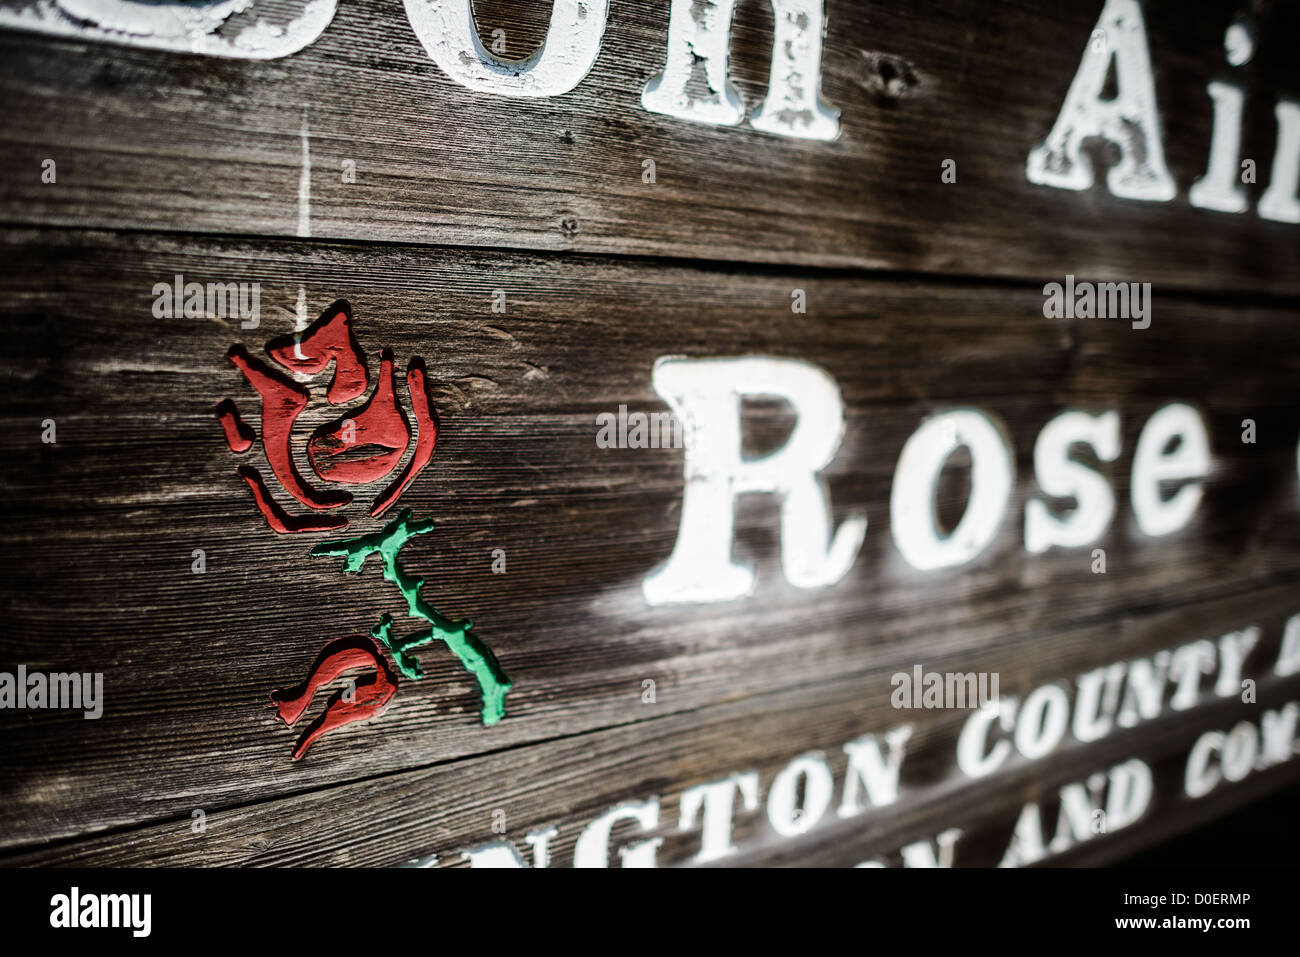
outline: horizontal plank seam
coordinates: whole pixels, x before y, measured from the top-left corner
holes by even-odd
[[[733,706],[740,702],[756,702],[778,695],[785,695],[820,686],[820,681],[803,681],[791,685],[741,696],[723,703],[709,703],[664,714],[629,720],[484,751],[467,753],[453,758],[384,771],[285,793],[264,799],[215,807],[211,813],[226,813],[384,779],[398,775],[419,773],[439,767],[480,759],[656,721],[674,719]],[[1182,600],[1167,602],[1153,601],[1083,617],[1056,631],[1074,630],[1094,626],[1135,614],[1149,615],[1247,593],[1238,585],[1196,593]],[[89,831],[49,841],[13,845],[0,851],[0,867],[6,859],[37,851],[52,850],[98,838],[130,833],[165,824],[187,822],[190,818],[179,816],[154,818],[132,824]],[[1248,589],[1253,592],[1300,581],[1300,574],[1293,572],[1275,572],[1260,579]],[[1034,631],[1012,633],[983,647],[991,649],[1030,638]],[[850,679],[871,673],[874,669],[863,671],[843,672],[835,676],[837,680]]]
[[[387,248],[456,253],[486,252],[555,261],[600,262],[771,277],[800,275],[820,279],[853,279],[903,283],[920,281],[936,285],[1000,289],[1040,289],[1044,283],[1064,278],[1046,274],[1039,278],[852,267],[777,263],[760,260],[735,260],[606,251],[540,249],[526,246],[473,245],[317,236],[308,238],[279,234],[210,232],[131,227],[113,228],[0,220],[0,230],[137,236],[215,242],[322,246],[365,249]],[[1179,284],[1159,284],[1159,296],[1212,304],[1293,307],[1300,305],[1300,292],[1289,294],[1240,289],[1215,289]],[[1090,279],[1089,275],[1079,273],[1080,280]]]

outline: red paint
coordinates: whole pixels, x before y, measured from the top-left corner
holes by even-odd
[[[321,316],[298,337],[293,335],[281,336],[267,344],[267,351],[274,360],[291,371],[312,376],[324,370],[332,360],[335,364],[334,373],[327,391],[328,402],[339,406],[364,395],[369,384],[365,358],[353,333],[350,304],[340,299],[323,312]]]
[[[367,720],[380,714],[396,691],[397,676],[390,671],[381,650],[374,640],[365,636],[354,636],[335,639],[324,647],[303,683],[293,688],[273,690],[271,697],[277,708],[278,716],[288,726],[295,724],[307,710],[319,689],[352,670],[362,668],[375,670],[374,676],[356,680],[354,698],[351,702],[343,700],[344,691],[340,690],[331,697],[319,718],[311,725],[300,739],[292,755],[294,761],[300,760],[315,741],[327,733],[352,723]]]
[[[407,368],[407,388],[416,424],[414,444],[410,422],[397,394],[392,350],[381,351],[379,378],[373,394],[358,408],[315,430],[307,443],[307,458],[318,477],[329,484],[372,484],[396,471],[409,446],[412,455],[404,468],[374,500],[369,513],[376,518],[388,511],[429,463],[436,447],[438,423],[422,359],[413,357]],[[341,489],[322,489],[310,484],[296,466],[291,444],[294,426],[312,401],[308,388],[249,354],[242,345],[234,345],[227,355],[261,397],[261,438],[268,465],[281,486],[298,501],[315,510],[331,510],[351,503],[353,495]],[[297,374],[314,377],[334,365],[326,396],[331,404],[344,404],[365,395],[369,380],[366,361],[353,332],[350,305],[339,299],[300,335],[280,336],[266,344],[267,353],[279,364]],[[346,527],[345,519],[292,516],[274,501],[260,473],[250,468],[240,470],[264,519],[278,532],[319,531]],[[247,452],[258,436],[243,422],[232,400],[226,399],[216,407],[229,446],[237,453]]]
[[[394,382],[394,357],[390,349],[381,351],[381,369],[374,393],[362,407],[318,429],[308,444],[308,457],[316,473],[326,481],[349,484],[367,484],[383,478],[396,468],[410,440],[411,430],[397,398]]]
[[[298,471],[292,457],[290,439],[295,421],[309,403],[309,393],[303,388],[249,355],[240,344],[229,349],[228,358],[242,371],[249,382],[260,394],[262,402],[262,419],[261,436],[268,463],[282,486],[303,504],[315,509],[327,509],[348,504],[352,499],[351,494],[343,491],[321,491],[307,484]]]
[[[272,529],[280,533],[332,531],[347,527],[348,521],[345,517],[332,515],[316,515],[294,516],[285,511],[272,497],[260,473],[253,467],[245,465],[239,468],[239,473],[251,490],[259,511]]]
[[[376,500],[371,509],[371,515],[378,517],[394,504],[407,487],[430,461],[434,453],[438,430],[436,411],[426,389],[425,363],[417,357],[410,361],[407,372],[407,386],[418,431],[415,449],[411,459],[401,474]]]
[[[241,418],[234,402],[229,399],[224,399],[216,407],[216,411],[222,426],[228,445],[234,453],[243,453],[250,449],[255,439],[255,433]]]

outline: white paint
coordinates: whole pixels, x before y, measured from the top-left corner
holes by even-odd
[[[1280,677],[1288,677],[1295,674],[1300,673],[1300,614],[1290,616],[1285,625],[1282,640],[1278,655],[1273,668],[1274,674]]]
[[[307,308],[307,296],[305,285],[299,285],[295,307],[295,333],[303,333],[311,323]],[[299,337],[295,342],[295,355],[298,359],[305,360],[308,358],[301,352],[301,341]]]
[[[1171,657],[1169,650],[1161,650],[1149,658],[1140,658],[1129,662],[1125,690],[1120,710],[1116,717],[1116,724],[1123,728],[1133,728],[1141,722],[1155,719],[1160,713]]]
[[[1292,700],[1278,709],[1262,712],[1259,727],[1247,720],[1239,721],[1229,732],[1209,731],[1199,737],[1189,752],[1184,772],[1184,791],[1189,798],[1202,798],[1225,781],[1235,784],[1255,773],[1282,763],[1294,761],[1300,750],[1300,744],[1296,740],[1296,729],[1300,714],[1300,705]]]
[[[772,828],[782,837],[793,837],[806,833],[819,822],[831,804],[834,786],[831,769],[820,752],[813,752],[796,757],[778,773],[769,789],[767,815]],[[800,779],[803,783],[803,801],[798,801]]]
[[[529,844],[532,850],[534,866],[538,868],[548,868],[550,859],[549,843],[558,835],[557,827],[549,826],[529,831],[525,836],[525,842]]]
[[[1260,763],[1266,767],[1292,760],[1297,755],[1296,731],[1300,718],[1300,704],[1293,701],[1276,710],[1271,710],[1263,712],[1261,724],[1262,740]]]
[[[752,567],[732,561],[735,498],[744,493],[768,493],[780,496],[782,566],[789,583],[804,589],[833,585],[848,572],[862,544],[868,521],[858,514],[845,520],[833,536],[828,496],[817,474],[832,461],[844,433],[843,408],[838,386],[821,368],[799,360],[755,356],[717,359],[660,358],[654,365],[653,382],[656,392],[667,402],[683,426],[685,485],[678,538],[668,562],[643,580],[643,595],[649,604],[720,601],[744,597],[755,588]],[[770,396],[787,400],[798,418],[783,447],[765,456],[747,460],[741,453],[741,399],[747,396]]]
[[[503,840],[467,849],[460,854],[461,859],[469,864],[471,868],[507,868],[524,869],[529,866],[511,841]],[[559,833],[555,827],[545,827],[530,831],[525,836],[525,841],[531,846],[534,868],[547,868],[550,862],[549,843]],[[432,855],[411,865],[417,867],[434,867],[437,862],[437,855]]]
[[[233,14],[249,7],[252,0],[226,0],[200,5],[183,2],[145,3],[138,0],[56,0],[60,9],[79,20],[96,24],[104,28],[136,36],[155,34],[168,35],[182,35],[212,32]]]
[[[1165,164],[1151,63],[1142,12],[1138,0],[1107,0],[1093,35],[1101,37],[1101,43],[1088,43],[1055,125],[1045,141],[1029,154],[1026,175],[1032,183],[1070,190],[1086,190],[1094,184],[1094,172],[1090,161],[1080,147],[1090,137],[1102,137],[1118,147],[1121,160],[1108,172],[1107,185],[1113,196],[1137,200],[1170,201],[1176,194],[1176,185]],[[1118,94],[1112,101],[1101,98],[1113,56],[1116,69]]]
[[[739,125],[744,115],[744,109],[738,92],[730,82],[728,73],[730,26],[736,0],[671,0],[664,70],[646,83],[640,99],[645,110],[693,122],[727,126]],[[692,95],[688,86],[698,67],[706,90],[700,95]]]
[[[1048,855],[1043,840],[1041,816],[1038,804],[1033,801],[1024,805],[1015,825],[1012,836],[1003,857],[998,866],[1002,868],[1022,867],[1036,862]]]
[[[298,215],[297,236],[302,237],[311,237],[310,217],[311,213],[311,164],[309,134],[308,107],[304,107],[300,134],[301,146],[301,165],[298,195]]]
[[[836,814],[841,818],[853,817],[867,810],[868,806],[881,807],[895,803],[898,795],[899,777],[907,743],[913,733],[913,726],[909,724],[893,728],[883,736],[889,755],[885,758],[875,735],[868,734],[847,743],[842,747],[848,758],[842,798]],[[858,795],[859,785],[865,791],[867,803],[860,802]]]
[[[1112,715],[1118,710],[1122,684],[1128,669],[1124,663],[1120,662],[1084,673],[1076,679],[1076,698],[1071,729],[1075,738],[1083,743],[1090,743],[1109,735],[1113,729]]]
[[[1131,499],[1138,526],[1144,534],[1154,537],[1169,535],[1183,528],[1190,520],[1202,498],[1204,484],[1199,480],[1209,473],[1210,465],[1208,437],[1201,416],[1189,405],[1174,403],[1159,409],[1146,423],[1137,443],[1132,470]],[[1162,497],[1161,482],[1184,482],[1183,486],[1167,500]],[[1180,441],[1172,452],[1165,453],[1166,446],[1176,438]]]
[[[284,0],[271,4],[254,0],[221,0],[206,4],[133,0],[31,0],[20,6],[0,6],[0,26],[87,40],[97,40],[145,48],[244,59],[271,59],[289,55],[312,43],[332,21],[337,0]]]
[[[1092,839],[1094,816],[1102,812],[1101,785],[1104,781],[1099,782],[1100,775],[1093,774],[1086,782],[1072,782],[1059,789],[1059,808],[1057,830],[1048,847],[1053,854],[1062,853],[1077,844]]]
[[[1210,150],[1210,159],[1205,176],[1191,187],[1188,200],[1195,207],[1233,214],[1244,213],[1248,207],[1248,197],[1242,186],[1240,149],[1244,91],[1236,85],[1218,81],[1208,83],[1207,91],[1214,105],[1214,120]],[[1224,45],[1226,57],[1231,66],[1242,66],[1250,60],[1254,51],[1254,40],[1250,28],[1242,22],[1234,22],[1225,30]]]
[[[574,867],[591,868],[604,868],[608,866],[611,833],[616,823],[631,820],[647,832],[658,826],[659,816],[659,798],[653,797],[642,803],[628,802],[612,808],[590,822],[576,841],[574,853]],[[618,848],[623,868],[644,868],[656,866],[656,852],[663,839],[659,837]]]
[[[1214,120],[1211,140],[1209,164],[1205,175],[1192,186],[1189,192],[1189,202],[1195,207],[1228,213],[1244,213],[1248,207],[1248,198],[1241,182],[1240,147],[1244,94],[1241,88],[1231,84],[1216,81],[1208,84],[1207,91],[1214,104]]]
[[[1213,753],[1221,751],[1226,737],[1222,732],[1212,731],[1204,734],[1196,741],[1189,752],[1185,770],[1184,789],[1187,796],[1193,798],[1200,798],[1211,792],[1220,782],[1222,777],[1217,765],[1210,764]]]
[[[1225,30],[1224,45],[1227,60],[1233,66],[1239,66],[1244,64],[1252,58],[1254,50],[1254,38],[1251,28],[1244,22],[1234,22]]]
[[[1282,100],[1276,104],[1275,113],[1278,129],[1275,153],[1271,169],[1269,186],[1260,199],[1257,211],[1260,218],[1287,223],[1300,223],[1300,200],[1297,196],[1297,190],[1300,186],[1300,103]]]
[[[1086,745],[1106,738],[1118,729],[1131,728],[1161,717],[1166,699],[1172,712],[1184,712],[1200,703],[1199,687],[1205,675],[1218,674],[1214,690],[1222,698],[1240,697],[1244,663],[1260,641],[1261,629],[1253,625],[1224,634],[1215,642],[1199,638],[1170,650],[1160,649],[1145,657],[1098,666],[1075,678],[1073,705],[1067,687],[1053,681],[1036,688],[1021,705],[1015,696],[1002,698],[997,709],[990,704],[969,715],[957,739],[956,752],[957,768],[969,778],[984,778],[1005,767],[1013,751],[1005,735],[1010,733],[1016,749],[1027,760],[1038,760],[1056,750],[1063,741],[1068,727],[1078,741]],[[1296,616],[1295,631],[1297,646],[1292,654],[1300,657],[1300,616]],[[1166,696],[1171,682],[1175,684],[1172,695]]]
[[[1074,710],[1074,735],[1085,745],[1128,725],[1122,718],[1110,723],[1107,717],[1127,711],[1143,722],[1160,718],[1169,676],[1179,683],[1170,704],[1175,712],[1186,709],[1177,702],[1180,696],[1194,704],[1199,678],[1214,673],[1216,656],[1221,662],[1216,690],[1224,695],[1240,681],[1243,664],[1259,643],[1260,628],[1252,625],[1226,633],[1216,643],[1200,639],[1132,661],[1118,661],[1078,676]],[[834,791],[833,772],[822,752],[806,752],[793,759],[773,780],[765,809],[776,835],[793,838],[808,833],[829,820],[851,818],[899,800],[899,773],[914,726],[905,723],[882,734],[865,734],[842,746],[848,758],[838,815],[827,815]],[[1003,864],[1028,863],[1086,840],[1133,825],[1145,815],[1153,795],[1151,769],[1141,760],[1131,759],[1060,787],[1060,811],[1050,846],[1044,842],[1042,801],[1025,805]],[[1008,764],[1014,745],[1026,761],[1037,761],[1058,749],[1065,736],[1070,705],[1066,686],[1052,680],[1030,693],[1021,707],[1015,697],[1003,698],[996,709],[991,703],[968,717],[956,747],[958,769],[969,778],[984,778]],[[1260,770],[1296,759],[1300,704],[1293,701],[1262,714],[1257,722],[1240,722],[1228,732],[1212,732],[1199,738],[1188,757],[1185,784],[1189,796],[1201,796],[1223,781],[1238,781]],[[738,793],[745,808],[753,813],[763,799],[759,771],[747,770],[682,791],[677,832],[701,829],[701,846],[692,863],[708,863],[733,854],[733,821]],[[651,833],[659,827],[659,800],[614,806],[581,830],[575,850],[575,866],[606,866],[615,829],[635,839],[618,852],[624,866],[654,866],[661,838],[640,839],[629,824]],[[503,840],[466,850],[461,857],[475,866],[527,867],[527,862],[509,840]],[[919,841],[911,854],[904,848],[904,866],[950,866],[948,841],[942,834],[937,841]],[[554,826],[528,832],[534,867],[549,866],[549,842],[558,835]],[[1289,660],[1300,654],[1300,614],[1287,622],[1283,656]],[[1002,726],[998,742],[989,746],[995,718]],[[1121,709],[1118,695],[1126,676],[1129,682]],[[884,866],[879,858],[857,866]],[[428,867],[437,861],[431,857],[415,863]],[[1278,675],[1291,673],[1279,661]]]
[[[956,843],[964,833],[961,829],[949,828],[937,835],[934,842],[924,840],[905,845],[901,850],[903,866],[907,868],[953,868]],[[938,848],[937,856],[935,850],[936,844]]]
[[[986,748],[989,731],[1002,712],[1002,701],[987,703],[972,713],[965,723],[957,741],[956,758],[958,767],[965,775],[976,779],[987,776],[995,771],[1004,763],[1011,753],[1011,743],[1001,739],[990,748]]]
[[[1026,758],[1032,761],[1043,757],[1056,748],[1063,738],[1069,722],[1070,702],[1065,690],[1054,683],[1037,687],[1026,699],[1016,724],[1014,738],[1017,750]]]
[[[1235,725],[1224,740],[1221,755],[1220,767],[1224,778],[1231,782],[1239,782],[1249,775],[1254,768],[1259,748],[1259,738],[1257,729],[1249,721],[1243,721]]]
[[[646,83],[641,99],[642,106],[649,111],[692,122],[734,127],[744,121],[744,104],[729,75],[729,43],[735,0],[671,0],[664,69]],[[750,117],[753,128],[782,136],[818,140],[833,140],[839,135],[839,112],[822,101],[820,87],[825,24],[823,0],[770,0],[773,13],[774,31],[767,97]]]
[[[1098,795],[1104,786],[1107,791],[1105,806],[1105,833],[1113,833],[1138,821],[1148,811],[1154,791],[1154,780],[1150,767],[1139,759],[1133,758],[1111,768],[1107,774],[1091,775],[1085,782],[1071,782],[1059,789],[1060,813],[1056,834],[1049,846],[1044,846],[1041,813],[1038,801],[1023,806],[1000,867],[1018,867],[1036,863],[1052,853],[1060,853],[1082,842],[1096,839],[1099,835],[1091,826],[1096,812],[1101,810],[1099,803],[1090,794]]]
[[[510,841],[500,841],[467,849],[460,854],[462,860],[468,862],[471,868],[526,868],[527,864]]]
[[[826,141],[835,139],[839,133],[839,111],[823,102],[820,94],[823,41],[826,27],[822,0],[770,0],[774,19],[774,36],[767,98],[752,114],[750,122],[755,129],[783,136]]]
[[[1078,411],[1067,411],[1057,416],[1042,429],[1035,443],[1034,462],[1037,482],[1046,494],[1059,498],[1075,498],[1078,504],[1068,516],[1060,518],[1053,515],[1042,498],[1027,501],[1025,515],[1025,547],[1030,553],[1039,554],[1053,547],[1080,547],[1091,543],[1102,535],[1112,520],[1116,508],[1111,484],[1103,476],[1069,458],[1071,446],[1076,443],[1090,445],[1100,460],[1109,462],[1117,458],[1120,451],[1119,415],[1111,410],[1095,417]]]
[[[759,778],[756,770],[734,774],[721,780],[691,787],[682,792],[678,831],[687,832],[694,828],[697,816],[702,806],[701,846],[694,858],[695,863],[706,863],[718,860],[734,853],[735,847],[732,841],[732,831],[735,797],[739,793],[746,811],[755,811],[759,803]]]
[[[512,60],[500,57],[482,44],[475,24],[472,0],[403,0],[408,19],[426,52],[452,79],[471,90],[510,97],[551,97],[569,92],[587,75],[599,54],[608,16],[608,0],[554,0],[547,35],[540,48],[524,59]]]
[[[895,543],[903,557],[915,568],[925,571],[960,565],[971,561],[993,541],[1005,512],[1013,484],[1014,468],[1010,448],[1001,431],[984,413],[973,409],[959,409],[941,413],[924,422],[906,441],[896,467],[891,494],[891,527]],[[961,521],[945,539],[938,531],[934,492],[947,459],[962,445],[969,448],[972,462],[970,497]]]
[[[1214,688],[1215,694],[1220,697],[1231,698],[1240,696],[1242,689],[1243,666],[1246,658],[1257,644],[1261,634],[1261,629],[1255,625],[1244,629],[1227,633],[1219,638],[1218,643],[1219,672]]]
[[[1202,639],[1178,647],[1172,654],[1169,675],[1176,684],[1175,690],[1170,700],[1171,709],[1178,711],[1187,710],[1198,704],[1200,683],[1203,676],[1214,672],[1216,665],[1216,648],[1212,642]]]
[[[1106,832],[1111,833],[1132,825],[1145,814],[1154,792],[1153,774],[1149,766],[1139,758],[1132,758],[1110,769],[1106,808]]]

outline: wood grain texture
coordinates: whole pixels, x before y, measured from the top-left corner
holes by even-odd
[[[1180,192],[1169,204],[1119,200],[1100,183],[1085,194],[1036,186],[1025,180],[1026,157],[1052,127],[1102,6],[1098,3],[961,0],[892,3],[828,0],[823,91],[842,114],[842,137],[831,143],[796,141],[742,127],[718,129],[650,113],[640,107],[641,89],[662,68],[669,4],[613,1],[602,51],[588,77],[569,94],[524,102],[469,91],[445,76],[421,48],[398,2],[347,0],[319,41],[284,60],[242,62],[51,39],[6,30],[0,37],[0,102],[5,103],[5,135],[0,138],[0,220],[6,223],[269,235],[296,234],[305,109],[312,151],[310,235],[358,240],[596,252],[1054,280],[1067,273],[1202,289],[1300,292],[1300,227],[1261,220],[1252,209],[1269,180],[1276,135],[1275,102],[1300,95],[1289,39],[1300,27],[1296,6],[1277,3],[1261,20],[1257,56],[1239,70],[1225,64],[1222,35],[1241,5],[1227,0],[1144,2],[1166,155]],[[1229,216],[1191,208],[1186,191],[1206,170],[1213,114],[1206,84],[1227,78],[1247,90],[1241,154],[1258,165],[1250,213]],[[770,7],[754,0],[737,8],[731,51],[733,79],[750,111],[765,96],[771,43]],[[541,40],[551,5],[477,2],[481,34],[504,28],[510,56],[525,56]],[[57,184],[41,183],[42,160],[57,160]],[[944,159],[957,162],[957,184],[939,181]],[[1099,175],[1114,157],[1100,146],[1092,151]],[[656,162],[656,183],[641,182],[644,159]],[[342,182],[343,161],[356,162],[356,183]]]
[[[902,281],[771,269],[666,266],[658,261],[277,241],[16,230],[4,234],[0,360],[4,667],[105,672],[105,714],[0,712],[0,843],[17,861],[390,863],[490,839],[490,808],[517,820],[565,822],[647,789],[666,793],[739,769],[748,760],[764,767],[898,723],[888,676],[918,662],[937,670],[992,670],[1020,690],[1094,666],[1252,624],[1265,625],[1275,646],[1298,580],[1294,310],[1271,302],[1156,294],[1152,325],[1044,318],[1038,289],[996,282]],[[213,408],[224,397],[252,413],[251,395],[224,355],[234,341],[254,350],[291,328],[299,283],[314,314],[341,296],[372,363],[382,346],[425,359],[441,420],[438,454],[402,500],[439,529],[409,548],[411,570],[448,614],[470,616],[515,681],[506,720],[491,729],[478,724],[474,685],[446,653],[421,653],[430,677],[402,685],[392,709],[378,720],[327,738],[295,766],[289,760],[295,733],[274,722],[269,690],[299,679],[324,641],[363,632],[401,600],[374,572],[350,577],[307,549],[324,536],[276,536],[255,512]],[[774,503],[746,498],[737,510],[739,554],[756,562],[759,592],[747,601],[697,607],[646,607],[639,584],[668,555],[676,534],[682,488],[681,450],[606,450],[595,446],[595,414],[663,410],[649,383],[654,359],[666,355],[779,354],[822,365],[839,382],[846,407],[846,442],[826,473],[836,519],[865,510],[871,528],[853,571],[838,586],[801,593],[785,583],[779,567]],[[904,565],[888,534],[888,497],[895,462],[906,436],[939,407],[978,405],[1004,421],[1015,450],[1019,478],[998,539],[975,564],[951,573],[919,574]],[[1028,557],[1022,546],[1023,501],[1038,493],[1032,477],[1033,440],[1064,407],[1121,412],[1124,451],[1103,467],[1120,502],[1106,547],[1109,574],[1094,576],[1088,548]],[[1127,484],[1137,434],[1148,416],[1169,401],[1190,401],[1205,414],[1215,465],[1193,523],[1176,537],[1146,540],[1134,526]],[[151,288],[181,272],[190,280],[262,283],[263,325],[245,332],[236,319],[154,319]],[[1178,730],[1160,752],[1155,733],[1064,756],[1043,779],[1023,768],[987,806],[998,818],[1057,774],[1149,747],[1169,758],[1195,735],[1180,722],[1239,718],[1244,708],[1170,719]],[[758,405],[748,413],[746,440],[754,451],[779,445],[790,417],[781,407]],[[811,859],[843,862],[955,814],[923,817]],[[186,830],[193,808],[229,814],[231,843],[189,843]],[[951,742],[928,749],[931,777],[917,800],[949,800]],[[962,467],[953,468],[939,508],[951,514],[963,500]],[[274,852],[259,858],[269,820],[284,820]],[[331,834],[318,825],[335,799],[347,809]],[[337,416],[318,396],[303,421],[317,424]],[[951,715],[925,726],[936,743],[953,734]],[[390,806],[397,840],[376,824],[376,806]],[[804,288],[808,315],[790,313],[790,289]],[[1258,422],[1258,444],[1240,441],[1243,418]],[[207,551],[208,572],[191,573],[191,549]],[[58,443],[40,442],[42,420],[58,423]],[[507,291],[508,312],[491,312],[492,290]],[[506,575],[492,574],[492,549],[508,556]],[[642,681],[657,682],[657,703],[641,703]],[[381,525],[352,512],[356,533]]]
[[[890,708],[886,673],[875,671],[676,714],[661,712],[615,727],[217,811],[209,810],[202,833],[193,831],[189,805],[176,818],[137,829],[69,841],[0,859],[9,865],[123,866],[394,866],[437,857],[438,866],[462,866],[462,850],[509,839],[529,861],[526,832],[554,826],[551,866],[570,866],[576,837],[590,820],[615,805],[659,797],[660,825],[646,831],[624,824],[615,833],[616,842],[662,837],[660,865],[688,865],[700,844],[699,827],[678,829],[678,805],[683,789],[746,771],[758,771],[764,794],[782,765],[803,753],[822,753],[835,773],[837,802],[847,760],[840,746],[863,733],[881,733],[916,714]],[[876,857],[898,866],[900,848],[952,826],[963,829],[955,866],[997,866],[1025,802],[1039,802],[1049,838],[1056,828],[1057,788],[1136,756],[1154,768],[1158,791],[1147,814],[1126,829],[1092,839],[1052,863],[1103,863],[1300,778],[1300,764],[1293,759],[1193,801],[1180,794],[1189,745],[1204,731],[1224,730],[1298,697],[1300,679],[1262,679],[1258,705],[1204,696],[1194,710],[1170,714],[1086,746],[1074,742],[1040,762],[1014,761],[994,776],[976,781],[957,773],[952,756],[965,711],[932,712],[919,719],[904,762],[897,802],[841,821],[832,813],[800,839],[780,838],[758,810],[737,809],[733,834],[738,852],[722,863],[740,866],[849,866]],[[1295,586],[1261,590],[1061,631],[1034,645],[1003,642],[960,657],[960,668],[1003,670],[1004,693],[1022,695],[1040,682],[1071,676],[1095,666],[1099,645],[1112,657],[1138,656],[1159,647],[1257,622],[1276,638],[1281,610],[1295,609]],[[1267,673],[1277,642],[1266,639],[1249,659],[1246,674]],[[200,807],[206,795],[194,792],[189,804]]]

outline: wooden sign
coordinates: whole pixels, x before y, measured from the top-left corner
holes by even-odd
[[[4,661],[0,663],[0,861],[11,865],[810,866],[1015,866],[1114,862],[1297,781],[1300,707],[1300,332],[1300,76],[1286,41],[1300,25],[1294,5],[1244,2],[868,3],[853,0],[492,2],[0,0],[3,256]]]

